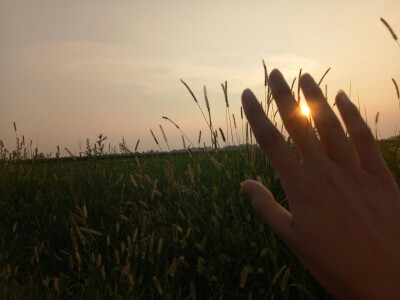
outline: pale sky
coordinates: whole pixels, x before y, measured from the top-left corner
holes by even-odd
[[[0,138],[10,150],[14,149],[15,137],[13,122],[17,123],[18,135],[39,144],[39,151],[56,153],[56,145],[69,148],[73,153],[78,153],[80,141],[84,149],[86,137],[93,142],[100,133],[107,136],[112,146],[117,146],[123,135],[132,151],[139,138],[139,152],[157,148],[148,130],[153,129],[163,149],[167,149],[158,126],[162,124],[172,148],[182,148],[181,133],[160,117],[164,115],[174,120],[193,141],[197,141],[199,129],[209,144],[206,125],[198,108],[179,79],[186,80],[205,110],[203,88],[206,84],[215,127],[225,128],[225,105],[221,82],[228,81],[228,93],[232,113],[240,120],[240,97],[243,89],[250,87],[260,99],[264,98],[264,78],[261,60],[266,60],[268,69],[279,68],[290,84],[301,68],[319,80],[327,68],[332,67],[323,83],[328,85],[328,100],[331,104],[339,88],[348,92],[351,83],[351,99],[366,108],[368,119],[372,125],[376,112],[380,112],[378,130],[381,137],[393,136],[400,127],[400,109],[391,77],[400,84],[400,49],[378,18],[384,17],[400,36],[400,1],[172,1],[73,1],[10,1],[0,0]]]

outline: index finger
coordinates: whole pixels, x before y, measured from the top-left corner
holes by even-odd
[[[242,93],[242,102],[245,113],[255,136],[262,150],[265,152],[271,163],[276,170],[282,180],[294,180],[297,176],[296,171],[300,165],[300,163],[297,158],[288,145],[281,134],[270,121],[269,121],[262,108],[255,96],[248,88]]]
[[[278,107],[278,109],[284,124],[303,160],[304,161],[318,161],[324,157],[322,147],[305,115],[301,112],[301,108],[293,96],[292,93],[283,76],[276,68],[270,74],[269,79],[272,94]]]

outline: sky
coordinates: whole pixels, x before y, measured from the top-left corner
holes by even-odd
[[[149,130],[154,132],[163,150],[168,150],[158,126],[163,125],[171,150],[182,148],[181,132],[161,117],[166,116],[175,121],[190,139],[196,143],[201,129],[206,145],[211,144],[206,124],[196,104],[179,79],[183,79],[191,88],[205,111],[203,87],[207,87],[214,127],[225,129],[225,103],[221,83],[227,81],[230,112],[235,115],[240,129],[241,92],[250,87],[260,100],[264,99],[264,74],[262,59],[266,62],[268,70],[279,68],[290,84],[301,69],[319,80],[327,69],[332,68],[322,83],[328,86],[328,100],[332,105],[338,89],[342,89],[351,96],[351,100],[360,105],[373,129],[375,116],[379,111],[378,134],[381,138],[393,136],[400,127],[400,108],[392,78],[400,84],[400,48],[378,18],[383,17],[400,36],[400,1],[266,1],[177,1],[112,1],[100,0],[42,1],[0,0],[0,138],[9,150],[14,150],[16,137],[13,122],[17,125],[17,136],[23,136],[42,152],[55,154],[58,144],[66,156],[65,147],[75,154],[85,150],[86,138],[93,143],[100,133],[109,138],[104,142],[118,149],[123,136],[132,151],[140,138],[139,151],[158,150]]]

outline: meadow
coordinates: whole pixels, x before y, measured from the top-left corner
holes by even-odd
[[[287,299],[294,296],[302,298],[329,298],[274,233],[255,216],[250,203],[239,189],[240,182],[247,178],[256,178],[271,188],[278,200],[285,205],[286,200],[278,179],[265,157],[255,146],[243,150],[217,153],[204,152],[190,154],[155,156],[138,156],[122,159],[99,159],[95,157],[86,160],[56,161],[39,160],[25,161],[2,161],[0,178],[2,190],[0,203],[1,207],[0,284],[3,299],[41,299],[66,298],[97,299],[109,298],[122,299],[183,299],[234,298],[238,299],[261,298]]]
[[[128,149],[124,140],[120,144],[120,153],[104,150],[105,137],[101,136],[93,146],[88,142],[86,152],[78,156],[71,154],[69,158],[60,157],[59,152],[52,158],[43,156],[16,134],[16,149],[8,151],[0,140],[0,291],[2,299],[333,299],[315,280],[272,230],[265,225],[254,213],[250,201],[240,189],[240,183],[247,179],[255,179],[269,188],[279,203],[287,208],[287,200],[277,174],[264,154],[253,140],[248,124],[238,130],[234,116],[230,114],[226,83],[222,85],[226,103],[226,130],[213,128],[206,90],[204,92],[207,110],[205,114],[188,85],[182,81],[198,106],[210,130],[212,145],[200,147],[200,136],[196,148],[174,121],[164,117],[182,132],[183,151],[142,154]],[[395,131],[395,138],[376,141],[396,180],[400,184],[399,137]],[[270,119],[275,121],[276,112],[268,84],[267,71],[265,66],[265,97],[263,106]],[[291,139],[287,137],[287,143],[296,151]],[[296,99],[300,102],[300,90],[298,86]],[[295,80],[291,88],[296,95]],[[375,120],[375,134],[379,116]],[[329,69],[320,79],[321,84]],[[159,142],[151,131],[158,147]]]
[[[267,186],[282,205],[287,206],[287,200],[277,175],[266,157],[256,145],[248,144],[229,151],[210,151],[205,149],[177,154],[92,155],[81,158],[60,158],[48,159],[38,156],[31,159],[5,158],[5,149],[1,148],[0,175],[0,216],[2,221],[0,226],[0,288],[3,299],[106,299],[333,299],[320,286],[273,232],[254,214],[250,202],[240,189],[240,182],[250,178],[258,180]],[[398,138],[379,142],[380,147],[394,175],[399,183]]]

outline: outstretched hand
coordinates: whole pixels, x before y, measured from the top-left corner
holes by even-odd
[[[319,139],[293,96],[284,78],[278,70],[273,70],[269,76],[271,89],[283,122],[301,157],[300,162],[280,133],[268,119],[254,94],[249,90],[244,91],[242,97],[244,111],[261,149],[265,152],[278,174],[289,202],[289,211],[277,203],[269,190],[257,182],[248,180],[242,183],[242,188],[250,198],[255,211],[279,236],[329,293],[343,299],[400,299],[400,194],[398,186],[386,165],[381,155],[370,130],[363,120],[357,108],[341,90],[336,97],[335,101],[354,146],[354,153],[339,121],[326,100],[322,92],[311,76],[306,74],[301,77],[300,85],[309,107],[314,123],[319,134]]]

